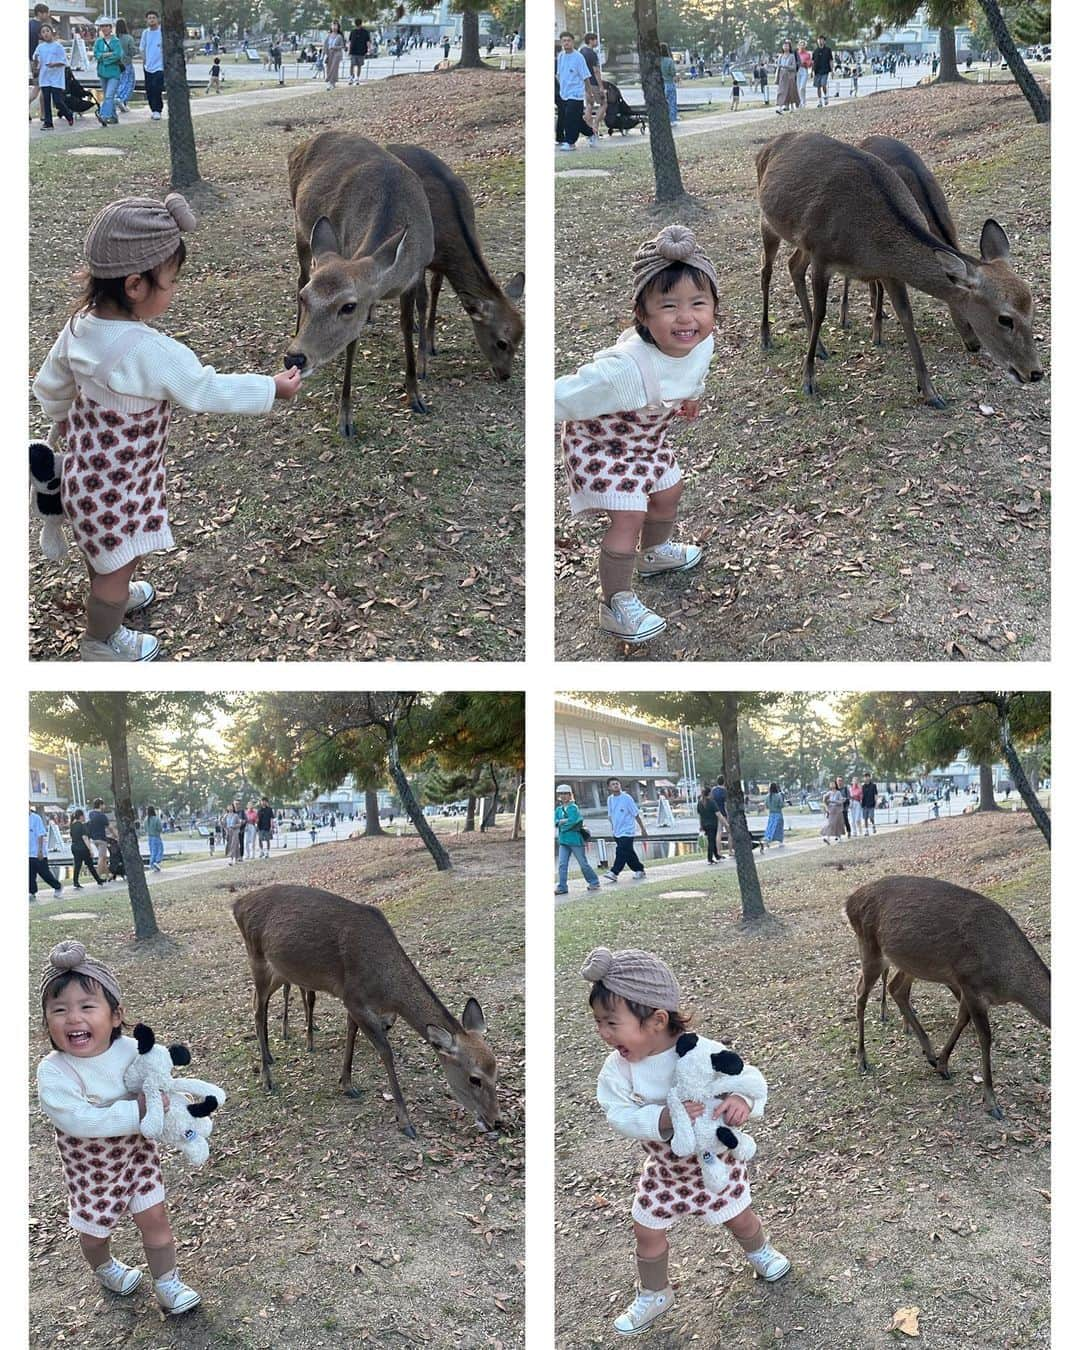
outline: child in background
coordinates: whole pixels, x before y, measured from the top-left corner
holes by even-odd
[[[176,294],[178,274],[187,254],[181,234],[195,228],[195,219],[183,195],[172,193],[162,202],[143,197],[122,199],[102,208],[92,223],[84,244],[85,267],[78,305],[38,373],[32,390],[53,425],[53,440],[65,438],[61,490],[64,512],[91,576],[81,659],[97,661],[148,661],[159,654],[158,639],[123,626],[124,615],[147,607],[157,594],[149,582],[132,580],[140,556],[174,546],[166,506],[164,457],[172,403],[195,411],[256,415],[270,412],[276,399],[290,399],[300,390],[300,371],[287,369],[276,375],[220,375],[187,348],[149,325],[167,311]]]
[[[632,589],[633,572],[648,578],[697,566],[703,549],[671,540],[683,487],[681,471],[664,439],[674,417],[696,418],[712,353],[718,293],[717,272],[688,229],[672,224],[638,249],[632,268],[634,325],[573,375],[559,378],[555,386],[555,419],[563,422],[562,443],[572,515],[607,513],[610,524],[600,546],[600,629],[629,643],[643,643],[663,632],[667,621],[641,602]]]
[[[738,79],[733,75],[732,83],[731,106],[731,111],[738,111],[740,106],[741,90]]]
[[[73,115],[65,97],[67,60],[65,49],[56,38],[55,31],[49,23],[42,23],[39,32],[39,42],[31,58],[38,62],[42,122],[44,129],[53,129],[52,111],[54,107],[60,117],[67,121],[69,126],[73,126]]]
[[[215,57],[210,70],[207,93],[209,95],[220,94],[221,66],[220,57]]]
[[[766,1281],[777,1281],[790,1270],[790,1261],[767,1242],[760,1219],[752,1211],[748,1167],[728,1154],[729,1184],[718,1194],[706,1189],[697,1158],[677,1158],[667,1145],[674,1132],[667,1103],[677,1061],[676,1042],[688,1029],[690,1019],[680,1011],[680,988],[669,966],[653,953],[632,949],[612,952],[603,946],[591,952],[580,974],[591,983],[589,1002],[600,1036],[611,1049],[598,1077],[597,1098],[610,1124],[621,1136],[642,1141],[647,1157],[639,1178],[632,1208],[639,1285],[636,1298],[613,1324],[616,1333],[629,1336],[642,1332],[673,1305],[674,1295],[668,1274],[668,1233],[680,1217],[697,1215],[708,1224],[726,1226],[758,1274]],[[746,1063],[739,1079],[740,1093],[731,1093],[713,1110],[714,1118],[737,1130],[747,1119],[762,1117],[768,1090],[759,1071]],[[692,1121],[703,1113],[704,1103],[684,1102]]]
[[[129,1213],[139,1231],[153,1280],[155,1298],[167,1314],[181,1314],[200,1303],[200,1295],[180,1280],[176,1262],[176,1245],[165,1208],[165,1188],[154,1142],[141,1136],[139,1123],[146,1111],[144,1098],[131,1099],[124,1086],[123,1074],[139,1052],[135,1040],[122,1034],[124,1011],[120,987],[113,971],[87,953],[80,942],[68,940],[54,947],[41,976],[40,993],[44,1027],[53,1050],[37,1065],[38,1103],[54,1126],[68,1193],[68,1223],[77,1232],[82,1252],[101,1285],[118,1295],[130,1295],[141,1282],[142,1272],[111,1255],[110,1241],[122,1217]]]

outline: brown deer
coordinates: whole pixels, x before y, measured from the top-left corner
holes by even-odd
[[[864,1041],[864,1013],[869,993],[887,967],[893,970],[887,986],[929,1063],[944,1078],[949,1078],[948,1060],[968,1021],[973,1022],[981,1047],[984,1108],[996,1119],[1003,1118],[993,1090],[990,1059],[991,1033],[988,1008],[1002,1003],[1019,1002],[1041,1023],[1050,1026],[1050,971],[1012,917],[999,905],[976,892],[931,877],[889,876],[855,890],[846,901],[846,914],[858,938],[862,968],[857,988],[858,1068],[868,1070]],[[915,979],[946,984],[960,1003],[956,1023],[940,1054],[936,1054],[908,999]]]
[[[414,335],[417,292],[434,252],[433,228],[426,194],[418,179],[401,161],[364,137],[348,131],[326,131],[295,147],[288,157],[289,186],[295,214],[296,243],[299,261],[297,329],[283,360],[286,368],[297,367],[306,379],[345,350],[345,368],[339,404],[339,433],[348,439],[355,434],[351,411],[351,376],[357,340],[378,301],[398,297],[405,358],[405,385],[413,411],[427,412],[417,387]]]
[[[977,260],[932,234],[913,196],[896,172],[873,154],[816,132],[789,132],[775,138],[756,157],[763,246],[761,343],[770,347],[769,292],[774,262],[782,238],[797,246],[792,277],[810,335],[803,370],[803,392],[816,394],[815,359],[825,351],[819,346],[830,277],[835,273],[882,284],[903,327],[923,400],[935,408],[946,406],[934,390],[915,330],[907,289],[909,285],[945,302],[961,316],[990,355],[1017,384],[1039,381],[1043,373],[1032,335],[1032,292],[1008,265],[1009,240],[995,220],[984,222]],[[811,308],[805,273],[809,266],[814,294]]]
[[[304,1009],[307,1046],[309,1052],[314,1052],[314,1032],[317,1028],[314,1018],[316,991],[301,988],[299,991]],[[288,1019],[292,984],[285,982],[282,987],[283,997],[283,1007],[281,1029],[282,1041],[288,1041]],[[381,1016],[384,1031],[389,1031],[396,1020],[396,1013],[392,1013]],[[253,1008],[257,1007],[257,994],[253,1000]]]
[[[437,303],[444,279],[448,281],[471,319],[477,344],[498,380],[508,380],[516,353],[525,331],[522,317],[511,301],[524,295],[524,272],[517,273],[503,290],[492,276],[482,253],[476,231],[475,210],[471,194],[464,181],[433,153],[417,145],[389,144],[384,148],[403,162],[417,175],[427,195],[434,229],[434,255],[429,267],[432,276],[429,299],[425,280],[417,292],[420,327],[419,373],[422,379],[426,375],[428,358],[435,354],[434,335]]]
[[[489,1130],[501,1128],[495,1058],[483,1037],[487,1025],[478,1000],[468,998],[460,1022],[444,1007],[403,950],[385,916],[375,907],[354,903],[326,891],[304,886],[275,884],[241,895],[231,909],[245,942],[254,982],[255,1029],[261,1055],[263,1085],[272,1092],[266,1009],[272,993],[287,982],[308,991],[314,1008],[314,991],[323,990],[343,1000],[348,1016],[348,1032],[340,1085],[347,1096],[360,1096],[352,1084],[352,1061],[357,1029],[362,1030],[381,1058],[390,1082],[398,1125],[409,1138],[416,1137],[396,1075],[392,1050],[386,1032],[388,1016],[400,1015],[434,1049],[455,1098]]]

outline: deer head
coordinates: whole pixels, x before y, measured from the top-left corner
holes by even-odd
[[[997,221],[989,218],[984,224],[980,240],[980,261],[975,264],[955,253],[938,250],[936,256],[945,273],[962,294],[950,304],[969,324],[992,359],[1007,372],[1016,384],[1041,381],[1043,371],[1032,333],[1033,303],[1030,289],[1009,264],[1009,240]]]
[[[312,276],[299,293],[299,323],[297,332],[284,356],[284,368],[298,367],[305,379],[335,357],[357,338],[370,319],[375,304],[387,292],[390,277],[405,247],[409,231],[405,229],[397,231],[368,256],[343,257],[334,227],[327,217],[323,216],[315,222],[310,239]]]
[[[520,314],[508,300],[520,299],[524,291],[524,273],[519,272],[508,284],[502,296],[465,301],[465,308],[472,322],[477,345],[489,363],[496,378],[502,381],[509,379],[517,349],[524,333],[524,324]]]
[[[433,1047],[442,1065],[453,1095],[462,1106],[474,1113],[482,1127],[489,1130],[499,1129],[502,1125],[496,1090],[497,1068],[495,1058],[483,1037],[486,1030],[486,1022],[481,1007],[475,998],[468,999],[461,1018],[462,1034],[452,1033],[440,1026],[430,1025],[426,1027],[426,1038]]]

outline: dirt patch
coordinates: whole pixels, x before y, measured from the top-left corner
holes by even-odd
[[[159,600],[135,625],[152,629],[170,659],[520,659],[523,654],[523,355],[508,383],[497,384],[475,343],[470,321],[448,288],[440,303],[438,348],[424,392],[432,413],[418,417],[405,404],[397,305],[383,305],[358,352],[352,388],[358,438],[347,444],[336,435],[336,405],[341,363],[314,378],[299,399],[264,419],[177,414],[169,441],[170,513],[178,549],[147,562]],[[523,78],[517,73],[415,75],[327,93],[317,112],[305,101],[291,118],[276,104],[197,119],[200,169],[215,191],[197,195],[203,216],[163,329],[221,371],[274,371],[294,330],[297,265],[284,161],[294,145],[325,128],[353,127],[376,141],[419,142],[444,158],[468,183],[476,201],[478,230],[491,270],[503,283],[524,265]],[[31,146],[30,366],[34,373],[66,318],[83,232],[97,208],[118,196],[167,192],[168,166],[160,126],[140,125],[101,133],[128,152],[122,160],[102,162],[90,180],[59,144],[45,138]],[[85,584],[82,561],[73,553],[62,565],[41,559],[34,525],[31,553],[31,657],[72,660],[81,634]],[[43,431],[40,410],[32,400],[31,428]]]
[[[479,1134],[449,1096],[434,1057],[409,1027],[399,1024],[392,1034],[401,1083],[419,1138],[411,1142],[397,1131],[382,1066],[362,1038],[358,1041],[355,1078],[361,1100],[344,1099],[336,1086],[346,1031],[340,1003],[320,994],[314,1055],[307,1054],[298,999],[292,1001],[289,1041],[280,1036],[280,995],[272,1003],[270,1033],[277,1091],[267,1096],[257,1081],[248,970],[219,870],[154,888],[159,923],[173,941],[170,953],[146,952],[133,943],[126,895],[103,896],[99,921],[68,927],[117,970],[131,1023],[144,1018],[163,1036],[190,1044],[194,1073],[220,1081],[230,1095],[216,1122],[209,1165],[187,1172],[168,1154],[163,1163],[182,1272],[205,1298],[200,1310],[167,1326],[144,1289],[125,1300],[101,1292],[83,1265],[67,1220],[52,1129],[33,1103],[31,1115],[30,1343],[35,1346],[157,1346],[316,1347],[370,1345],[523,1346],[524,1142],[523,848],[498,830],[482,839],[445,838],[455,861],[470,869],[469,887],[460,887],[457,871],[439,875],[415,840],[356,840],[244,866],[235,874],[241,886],[286,880],[319,886],[383,908],[409,955],[452,1012],[459,1015],[469,993],[481,1000],[499,1065],[501,1106],[509,1127],[499,1138]],[[59,931],[36,914],[31,918],[31,985]],[[132,1224],[126,1224],[114,1245],[120,1258],[143,1263]],[[31,1061],[43,1054],[37,1008],[30,1006]]]
[[[578,970],[591,946],[653,948],[670,960],[701,1032],[726,1039],[764,1072],[770,1088],[766,1119],[750,1129],[758,1143],[755,1206],[794,1270],[776,1286],[755,1281],[730,1237],[689,1223],[677,1228],[671,1243],[678,1304],[650,1334],[655,1346],[734,1344],[802,1350],[881,1350],[896,1343],[888,1327],[897,1308],[919,1306],[925,1344],[943,1350],[975,1345],[1042,1348],[1050,1345],[1050,1035],[1016,1005],[995,1009],[993,1065],[1005,1122],[994,1122],[980,1109],[978,1041],[962,1036],[946,1083],[929,1070],[891,1005],[885,1025],[868,1008],[867,1047],[872,1073],[855,1071],[854,989],[858,973],[857,945],[841,909],[850,890],[878,876],[902,872],[957,879],[1005,905],[1045,957],[1050,953],[1050,854],[1028,819],[969,816],[842,846],[858,869],[824,866],[826,850],[778,862],[760,872],[766,906],[777,923],[743,928],[735,876],[711,877],[710,901],[659,902],[657,883],[558,910],[556,924],[556,1344],[569,1348],[611,1344],[610,1322],[632,1296],[633,1242],[628,1210],[642,1150],[612,1133],[595,1103],[595,1079],[604,1051],[591,1026]],[[941,987],[919,984],[914,995],[932,1040],[941,1043],[954,1017],[952,997]]]
[[[799,392],[805,333],[782,260],[772,282],[775,349],[760,351],[759,233],[753,160],[756,147],[772,138],[758,122],[686,138],[678,144],[684,184],[709,210],[692,223],[720,269],[722,309],[714,365],[698,423],[677,423],[673,441],[687,480],[679,536],[706,545],[706,562],[695,572],[641,585],[640,594],[669,619],[666,633],[635,653],[622,653],[593,625],[599,522],[571,524],[559,457],[556,494],[556,654],[565,659],[923,660],[1046,659],[1049,654],[1050,396],[1048,382],[1018,389],[984,357],[966,354],[942,305],[913,293],[916,324],[933,377],[949,407],[938,413],[917,404],[914,376],[899,327],[890,317],[882,349],[872,347],[865,287],[852,287],[852,327],[839,330],[837,280],[825,337],[833,358],[820,367],[821,395],[809,401]],[[1014,265],[1032,288],[1043,361],[1050,355],[1050,165],[1048,133],[1033,122],[1026,103],[1000,85],[895,91],[822,113],[807,109],[798,124],[853,142],[871,133],[895,135],[913,145],[940,178],[964,245],[975,251],[984,218],[997,217],[1010,235]],[[625,287],[632,250],[659,227],[648,208],[653,189],[649,152],[629,149],[603,156],[610,180],[556,186],[556,372],[562,374],[588,359],[630,321]]]

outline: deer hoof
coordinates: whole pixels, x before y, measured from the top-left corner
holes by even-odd
[[[944,410],[947,406],[946,402],[939,394],[933,393],[924,396],[924,401],[928,407],[938,410]]]
[[[354,1086],[351,1085],[343,1089],[343,1094],[347,1097],[354,1100],[360,1099],[362,1096],[361,1090]]]
[[[803,387],[803,393],[808,397],[814,397],[817,393],[817,389],[813,380],[808,379],[804,379],[802,389]]]
[[[1003,1120],[1004,1116],[1000,1107],[996,1103],[991,1107],[987,1108],[988,1113],[994,1120]]]
[[[414,1140],[417,1138],[417,1132],[411,1123],[406,1123],[400,1127],[403,1134],[409,1139]]]
[[[429,407],[421,398],[418,392],[410,400],[410,406],[411,410],[419,414],[426,414],[430,411]]]
[[[344,439],[353,439],[355,436],[355,425],[352,419],[339,423],[339,434]]]
[[[828,360],[830,355],[828,351],[820,341],[818,342],[816,359],[823,360]]]
[[[771,335],[767,330],[763,330],[761,336],[761,346],[763,350],[771,350],[773,345],[772,342]]]

